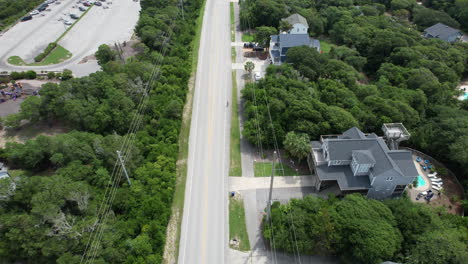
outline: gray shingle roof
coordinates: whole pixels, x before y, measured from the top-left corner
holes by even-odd
[[[416,168],[412,159],[412,153],[408,151],[402,150],[393,150],[387,153],[400,169],[404,176],[411,177],[415,177],[419,175],[419,174]]]
[[[312,43],[308,34],[281,34],[279,35],[275,35],[280,43],[281,48],[284,48],[293,47],[305,45],[306,46],[311,46]]]
[[[414,173],[416,169],[412,161],[411,152],[405,150],[391,151],[390,150],[382,139],[373,135],[365,136],[358,128],[352,128],[344,132],[342,136],[336,139],[326,139],[330,160],[340,160],[351,161],[353,153],[358,153],[355,151],[361,151],[360,154],[366,154],[367,158],[363,155],[359,155],[363,160],[371,157],[375,162],[375,164],[371,171],[374,177],[392,170],[396,173],[403,176],[413,177],[419,175]],[[366,153],[372,153],[369,155]]]
[[[333,166],[322,165],[315,167],[316,174],[320,180],[336,180],[341,190],[351,190],[370,189],[370,182],[368,177],[355,177],[352,172],[349,166]]]
[[[358,164],[375,164],[375,160],[373,157],[372,153],[368,150],[355,150],[351,152],[354,158]]]
[[[318,149],[322,148],[322,143],[319,141],[313,141],[311,142],[312,148],[316,148]]]
[[[455,35],[460,34],[462,33],[458,30],[446,25],[441,23],[438,23],[426,29],[425,30],[424,32],[430,35],[435,38],[443,39],[448,41],[449,37]]]
[[[362,131],[355,127],[353,127],[347,130],[348,131],[343,132],[343,134],[339,136],[339,138],[356,139],[365,139],[366,137],[364,133]]]
[[[308,27],[308,24],[306,19],[302,16],[296,13],[286,18],[282,19],[283,20],[289,22],[289,24],[293,25],[298,23],[302,24],[307,27]]]

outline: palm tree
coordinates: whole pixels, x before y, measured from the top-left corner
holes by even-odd
[[[249,72],[250,76],[255,67],[255,64],[253,62],[249,61],[247,61],[244,66],[244,69]]]

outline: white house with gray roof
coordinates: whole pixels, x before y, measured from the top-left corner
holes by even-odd
[[[283,32],[278,35],[274,35],[270,36],[269,52],[272,64],[279,65],[286,61],[286,54],[289,48],[293,47],[302,46],[306,46],[314,48],[320,53],[320,42],[315,39],[311,39],[308,34],[308,24],[305,18],[298,14],[294,14],[281,20],[289,22],[293,27],[289,32]]]
[[[315,181],[315,188],[319,191],[335,183],[337,183],[342,193],[359,192],[371,198],[378,199],[382,199],[400,196],[403,192],[408,184],[412,183],[419,175],[412,159],[412,152],[405,150],[392,150],[386,144],[383,138],[379,137],[375,133],[365,134],[358,128],[354,127],[339,135],[321,136],[321,140],[311,142],[311,152],[308,158],[309,167],[313,174]]]
[[[320,50],[320,42],[315,39],[311,39],[308,34],[281,34],[277,35],[272,35],[270,42],[270,49],[269,51],[272,64],[280,65],[286,61],[286,54],[290,47],[306,46],[314,48],[319,52]]]
[[[435,38],[439,39],[452,43],[457,41],[460,40],[463,35],[459,30],[453,28],[442,23],[438,23],[424,30],[423,36],[426,38]]]
[[[293,28],[287,32],[290,34],[307,34],[308,32],[308,23],[306,19],[302,16],[298,14],[294,14],[286,18],[282,19],[282,21],[285,21],[292,25]]]

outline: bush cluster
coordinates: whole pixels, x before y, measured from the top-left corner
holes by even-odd
[[[35,71],[31,70],[24,72],[11,72],[10,76],[12,80],[25,79],[36,79],[37,75],[37,73]]]
[[[51,53],[53,49],[55,49],[57,47],[57,43],[55,42],[51,42],[53,43],[49,43],[45,50],[34,58],[35,62],[39,62],[41,61]]]

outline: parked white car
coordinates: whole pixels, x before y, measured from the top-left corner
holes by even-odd
[[[255,72],[254,75],[254,79],[255,81],[259,81],[261,78],[261,76],[259,72]]]
[[[39,11],[37,10],[33,10],[35,11],[30,12],[30,15],[35,15],[39,14]]]
[[[64,20],[64,24],[67,25],[72,25],[72,22],[68,20]]]

